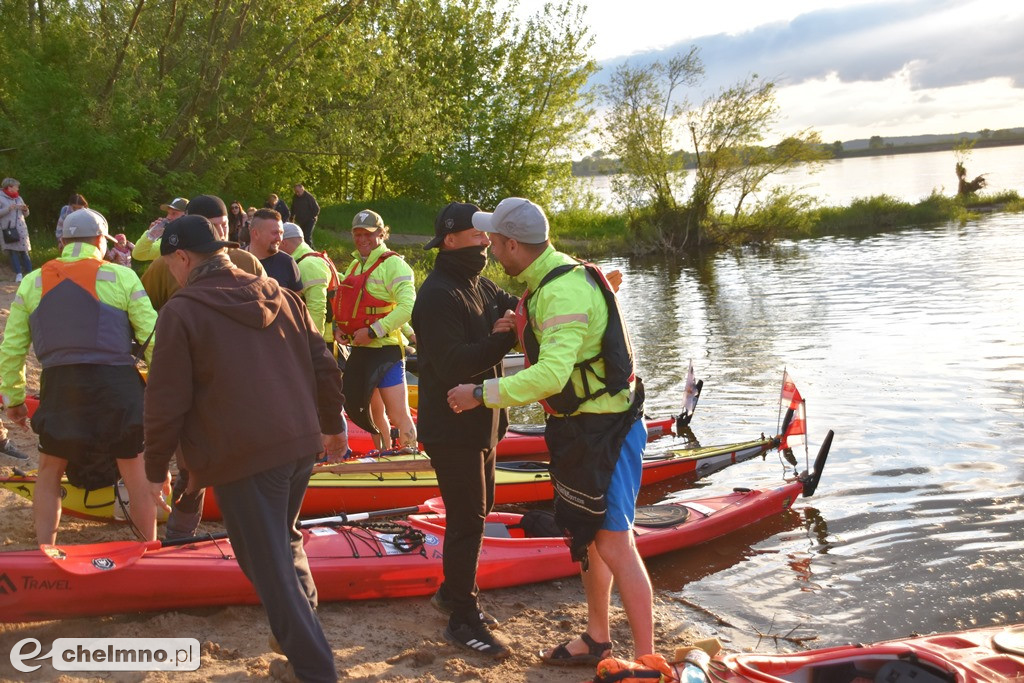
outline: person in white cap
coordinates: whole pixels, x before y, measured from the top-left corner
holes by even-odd
[[[176,197],[169,202],[160,206],[161,210],[165,212],[165,216],[155,219],[136,242],[132,252],[132,258],[138,261],[152,261],[160,255],[160,241],[164,229],[169,222],[183,215],[188,207],[188,199],[181,197]]]
[[[42,367],[40,402],[30,425],[39,436],[40,459],[33,499],[33,512],[37,541],[41,544],[54,544],[61,514],[61,478],[66,472],[72,484],[93,490],[116,483],[119,472],[131,498],[130,521],[143,540],[156,539],[156,507],[151,501],[141,453],[143,449],[143,383],[133,353],[133,340],[144,344],[147,361],[151,358],[156,314],[137,275],[130,269],[102,260],[109,237],[107,222],[100,213],[85,207],[67,215],[62,226],[63,252],[23,281],[15,297],[0,348],[0,390],[8,419],[27,427],[25,359],[31,344]]]
[[[643,384],[634,374],[631,344],[611,286],[599,269],[556,251],[550,242],[548,219],[540,207],[524,198],[509,198],[500,202],[493,213],[477,212],[472,217],[473,226],[491,237],[491,252],[508,273],[527,286],[516,310],[516,329],[528,366],[513,376],[487,379],[479,384],[461,384],[448,391],[449,406],[457,414],[480,407],[501,408],[540,401],[547,414],[545,436],[551,455],[551,474],[555,489],[556,523],[568,534],[572,558],[580,562],[588,606],[587,626],[579,636],[541,653],[543,661],[556,665],[594,665],[612,653],[608,603],[614,580],[632,630],[635,657],[653,653],[653,617],[651,584],[633,540],[632,529],[646,437],[643,415]]]
[[[294,222],[285,222],[283,228],[280,250],[290,255],[298,266],[303,288],[301,294],[313,319],[329,347],[333,349],[334,341],[333,332],[331,328],[331,300],[338,286],[339,277],[335,265],[326,253],[313,250],[305,240],[302,228]]]

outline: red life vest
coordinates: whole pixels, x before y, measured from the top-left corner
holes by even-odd
[[[357,330],[371,325],[391,312],[396,306],[395,302],[387,301],[376,298],[366,290],[366,283],[370,274],[388,258],[398,254],[392,251],[385,251],[371,267],[358,274],[353,271],[340,282],[334,301],[334,319],[340,331],[346,335],[354,335]]]
[[[539,360],[539,343],[530,323],[527,303],[530,297],[550,281],[579,267],[584,267],[601,290],[608,308],[608,321],[601,343],[601,351],[596,355],[575,364],[574,371],[579,370],[584,396],[580,397],[576,395],[571,376],[560,392],[540,401],[545,411],[552,415],[570,415],[576,412],[583,403],[607,393],[613,395],[628,389],[635,376],[631,343],[614,293],[604,275],[596,265],[582,261],[577,264],[565,264],[554,268],[545,275],[535,291],[525,291],[516,308],[516,329],[519,342],[524,354],[524,367],[528,368]],[[593,366],[598,359],[604,359],[605,377],[598,376]],[[589,374],[601,382],[603,386],[591,390]]]

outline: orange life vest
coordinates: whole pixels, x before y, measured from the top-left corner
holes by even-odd
[[[398,254],[392,251],[385,251],[371,267],[358,274],[354,272],[345,277],[340,283],[334,301],[334,319],[339,329],[343,334],[351,336],[358,330],[371,325],[395,309],[395,302],[382,300],[370,294],[366,289],[366,283],[370,274],[388,258]]]

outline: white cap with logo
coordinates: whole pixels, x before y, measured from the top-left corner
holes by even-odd
[[[483,232],[500,234],[523,244],[541,244],[549,238],[549,223],[542,208],[524,198],[513,197],[502,200],[492,213],[480,211],[472,215],[473,226]]]

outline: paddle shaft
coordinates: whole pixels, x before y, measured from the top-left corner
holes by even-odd
[[[424,505],[403,507],[362,513],[346,514],[341,514],[334,516],[299,521],[299,527],[303,528],[333,524],[345,524],[375,518],[411,514],[430,511],[431,507]],[[167,540],[161,543],[161,547],[171,547],[212,540],[218,540],[228,538],[228,534],[224,532]]]

